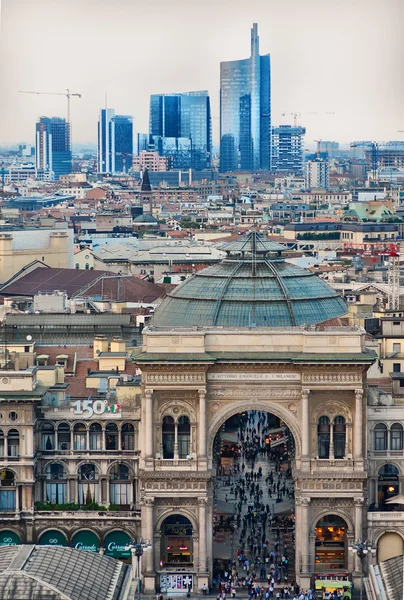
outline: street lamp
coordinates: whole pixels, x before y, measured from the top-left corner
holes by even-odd
[[[349,550],[360,559],[361,569],[361,579],[360,596],[360,600],[364,599],[363,598],[363,564],[364,560],[370,552],[373,556],[376,552],[376,548],[374,548],[369,540],[362,541],[358,541],[349,546]]]
[[[147,540],[142,539],[141,537],[138,541],[135,537],[131,543],[125,546],[125,550],[130,550],[132,557],[132,577],[135,578],[134,557],[138,558],[137,559],[137,573],[138,585],[137,594],[138,600],[140,600],[141,588],[141,580],[140,563],[140,559],[144,551],[151,549],[151,543]]]

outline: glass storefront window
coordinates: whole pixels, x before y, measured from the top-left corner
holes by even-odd
[[[316,570],[320,571],[329,570],[345,569],[346,543],[346,531],[347,529],[345,521],[336,515],[327,515],[322,520],[317,523],[316,529],[315,554]]]
[[[165,520],[162,526],[161,553],[161,563],[167,565],[191,565],[193,562],[192,537],[192,525],[188,519],[181,515],[172,515]]]

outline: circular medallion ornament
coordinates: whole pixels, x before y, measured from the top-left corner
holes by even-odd
[[[295,412],[297,411],[297,407],[296,404],[292,403],[288,405],[288,407],[291,412]]]
[[[9,383],[9,379],[8,377],[4,377],[3,379],[2,377],[2,382],[3,384],[7,384]]]

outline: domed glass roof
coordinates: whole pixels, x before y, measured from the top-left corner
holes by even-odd
[[[168,294],[156,311],[153,318],[153,326],[160,327],[219,326],[227,327],[256,326],[278,327],[308,325],[319,323],[342,315],[347,312],[347,307],[338,293],[316,275],[302,268],[287,262],[282,258],[281,253],[285,247],[265,239],[260,234],[253,232],[240,240],[222,245],[221,249],[227,251],[228,256],[220,263],[198,272]]]

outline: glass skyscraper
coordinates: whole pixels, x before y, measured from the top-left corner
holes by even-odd
[[[115,115],[114,109],[101,109],[98,125],[98,173],[121,173],[126,172],[132,167],[133,147],[133,120],[131,116]]]
[[[271,169],[271,107],[270,54],[260,56],[259,49],[258,25],[254,23],[251,33],[251,58],[235,61],[221,62],[220,70],[220,172],[233,171],[239,169],[244,170]]]
[[[150,95],[150,120],[149,124],[150,144],[163,156],[171,156],[173,167],[178,169],[191,168],[202,170],[210,167],[212,146],[211,119],[210,99],[207,91],[197,91],[178,94]]]
[[[39,171],[41,169],[53,173],[54,179],[58,179],[62,175],[71,173],[72,169],[72,158],[70,134],[70,125],[65,119],[56,117],[42,117],[36,124],[36,167]]]

